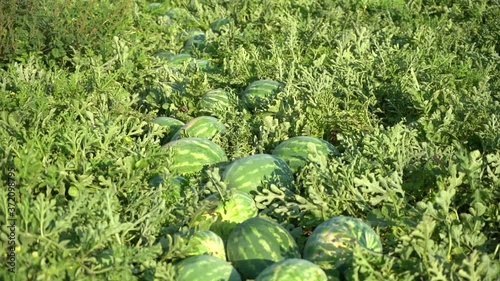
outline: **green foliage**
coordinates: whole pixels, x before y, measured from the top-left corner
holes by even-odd
[[[0,218],[9,215],[7,183],[15,181],[16,243],[16,276],[0,269],[0,280],[175,280],[174,263],[184,258],[191,233],[189,223],[203,208],[203,199],[213,194],[228,195],[220,174],[228,163],[206,168],[176,185],[169,151],[160,147],[169,128],[150,124],[157,116],[169,116],[185,123],[206,113],[198,106],[206,91],[220,88],[228,92],[230,107],[218,118],[225,126],[225,133],[212,139],[225,150],[230,161],[259,153],[270,153],[281,141],[296,136],[313,136],[331,142],[341,153],[327,160],[312,147],[308,156],[312,161],[294,176],[295,193],[269,180],[254,198],[261,215],[271,217],[288,227],[301,248],[313,228],[332,216],[347,215],[367,221],[382,238],[384,255],[374,255],[355,247],[351,263],[341,277],[350,280],[495,280],[500,273],[499,255],[500,185],[500,66],[498,37],[500,24],[498,1],[395,0],[269,1],[166,1],[153,6],[144,1],[31,1],[3,0],[0,7]],[[241,92],[252,82],[265,79],[283,83],[283,89],[268,102],[273,111],[254,115],[241,105]],[[181,53],[186,39],[195,29],[205,33],[204,48],[192,48],[191,59],[175,65],[166,58]],[[0,232],[0,262],[6,264],[9,229],[4,226]],[[210,30],[211,24],[224,18],[229,20],[219,31]],[[194,63],[199,60],[209,61],[208,69]],[[150,186],[148,182],[157,175],[163,179]]]

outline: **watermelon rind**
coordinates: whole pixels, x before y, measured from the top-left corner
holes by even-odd
[[[282,83],[271,80],[257,80],[248,85],[246,89],[242,92],[241,97],[241,101],[244,107],[245,107],[252,112],[261,112],[274,111],[269,106],[273,100],[275,100],[277,94],[284,84]]]
[[[282,187],[293,190],[293,173],[285,161],[275,156],[267,154],[255,154],[234,161],[224,169],[222,176],[223,181],[226,183],[228,188],[234,188],[253,194],[263,187],[262,183],[265,179],[270,183],[274,183]]]
[[[169,169],[179,175],[185,175],[195,173],[201,171],[204,166],[218,164],[216,163],[224,162],[228,160],[224,150],[217,144],[207,139],[190,137],[188,138],[184,138],[170,142],[163,146],[165,149],[171,149],[171,164]]]
[[[184,125],[173,135],[171,139],[172,141],[188,137],[193,137],[211,139],[216,135],[224,132],[225,128],[223,124],[216,118],[211,116],[200,116],[191,120]]]
[[[221,259],[226,260],[226,256],[224,244],[222,238],[215,233],[209,230],[205,230],[201,231],[198,231],[191,236],[188,242],[186,252],[183,253],[187,256],[209,255],[217,257]]]
[[[288,231],[284,227],[272,220],[260,217],[256,217],[247,220],[237,226],[229,236],[226,247],[228,262],[229,260],[245,279],[255,279],[259,273],[269,266],[275,263],[288,258],[300,258],[300,253],[296,242]]]
[[[200,112],[214,116],[223,116],[231,107],[231,105],[228,94],[225,90],[221,89],[214,89],[205,93],[200,100],[199,104]]]
[[[323,222],[315,229],[307,240],[303,250],[303,258],[311,261],[317,264],[326,271],[329,270],[343,270],[352,257],[353,248],[357,244],[375,253],[382,253],[382,244],[379,236],[371,227],[364,222],[356,218],[345,216],[336,216]]]
[[[202,205],[202,209],[198,215],[194,216],[191,222],[192,226],[200,227],[200,229],[209,229],[216,233],[226,242],[230,234],[239,223],[241,223],[250,218],[256,217],[258,213],[258,209],[251,195],[245,192],[235,189],[230,189],[223,199],[219,193],[211,195],[203,200]]]
[[[290,167],[294,173],[298,172],[302,168],[310,161],[309,158],[312,149],[310,146],[314,147],[318,153],[318,156],[323,158],[326,161],[330,157],[338,154],[339,153],[335,146],[328,142],[322,139],[310,136],[297,136],[288,139],[280,143],[272,152],[272,154],[284,160]]]
[[[193,256],[182,260],[175,265],[176,275],[175,281],[240,281],[242,280],[240,275],[234,267],[228,262],[222,259],[208,255],[200,255],[198,256]]]
[[[302,259],[294,258],[286,259],[279,262],[275,263],[268,267],[263,271],[256,277],[255,281],[327,281],[328,279],[326,273],[317,265],[309,261]]]

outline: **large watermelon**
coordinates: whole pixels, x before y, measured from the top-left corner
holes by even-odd
[[[205,93],[201,99],[199,103],[200,112],[214,116],[223,116],[231,107],[229,97],[227,92],[222,89],[214,89]]]
[[[273,150],[272,154],[286,161],[294,173],[295,173],[309,162],[308,157],[312,152],[310,152],[314,149],[318,152],[318,156],[326,160],[330,156],[338,154],[338,150],[333,145],[326,141],[312,136],[296,136],[282,142]]]
[[[167,134],[163,136],[162,141],[163,142],[169,141],[172,137],[184,124],[183,122],[174,118],[162,116],[152,119],[152,123],[157,124],[163,127],[166,127],[168,131],[167,130]]]
[[[209,229],[219,235],[223,240],[227,240],[230,234],[238,224],[250,218],[256,217],[258,213],[258,210],[252,197],[248,193],[235,189],[230,189],[223,200],[219,194],[211,195],[202,201],[203,207],[199,214],[194,217],[191,222],[191,226],[198,226],[202,229]]]
[[[226,161],[228,160],[224,150],[218,145],[208,139],[198,138],[184,138],[167,143],[164,147],[172,150],[172,156],[170,170],[181,175],[195,173],[201,171],[205,165],[211,165]]]
[[[248,109],[253,112],[259,112],[276,111],[275,109],[271,109],[269,106],[276,97],[276,95],[281,88],[284,87],[282,83],[271,80],[260,80],[256,81],[247,86],[247,87],[242,93],[241,99],[244,106]]]
[[[183,49],[183,53],[186,53],[193,54],[195,50],[197,50],[201,51],[205,48],[206,42],[206,37],[204,32],[200,31],[192,33],[190,38],[186,40]]]
[[[276,263],[268,267],[258,275],[255,281],[327,281],[327,276],[325,272],[317,265],[309,261],[302,259],[293,258],[289,259],[286,259]]]
[[[266,154],[256,154],[233,161],[230,165],[226,167],[222,175],[223,180],[227,184],[228,188],[235,188],[249,193],[253,193],[262,187],[262,181],[267,179],[291,190],[293,190],[293,175],[288,165],[281,159],[275,156]]]
[[[208,255],[217,257],[226,260],[225,248],[222,238],[215,233],[209,230],[204,230],[194,233],[190,238],[188,242],[188,249],[183,253],[187,256]]]
[[[299,248],[290,233],[283,227],[274,221],[260,217],[256,217],[247,220],[237,226],[229,236],[226,247],[228,260],[234,265],[244,278],[249,279],[253,279],[267,267],[279,261],[289,258],[300,258]]]
[[[382,253],[382,244],[378,235],[367,224],[360,220],[352,217],[342,216],[336,216],[320,224],[313,232],[306,242],[303,252],[303,258],[311,261],[317,264],[326,271],[335,270],[343,270],[345,266],[352,257],[352,252],[353,248],[356,243],[376,253]]]
[[[241,281],[241,276],[231,264],[226,261],[216,257],[208,255],[202,255],[198,256],[194,256],[186,258],[175,265],[176,272],[176,276],[175,280],[180,281]]]
[[[217,118],[209,116],[201,116],[193,119],[188,122],[177,131],[171,140],[176,140],[181,138],[192,137],[212,139],[216,135],[225,131],[225,127]]]

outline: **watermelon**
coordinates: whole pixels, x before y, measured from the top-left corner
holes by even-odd
[[[224,150],[218,145],[207,139],[189,137],[191,138],[184,138],[167,143],[163,148],[171,149],[172,155],[170,170],[179,174],[180,175],[184,175],[198,172],[202,170],[205,165],[211,165],[226,161],[228,160]]]
[[[202,59],[198,59],[196,60],[190,64],[191,69],[194,70],[197,68],[202,71],[204,72],[208,72],[211,70],[210,63],[208,60]]]
[[[167,141],[171,139],[172,137],[184,124],[183,122],[174,118],[161,116],[162,117],[157,117],[151,121],[153,122],[151,123],[157,124],[163,127],[166,127],[168,130],[167,134],[162,138]]]
[[[318,226],[307,240],[303,252],[303,258],[311,261],[317,264],[327,272],[332,270],[343,271],[351,258],[353,248],[356,243],[375,253],[382,253],[382,244],[378,235],[367,224],[360,220],[352,217],[342,216],[337,216],[325,221]]]
[[[205,33],[201,32],[195,33],[193,33],[193,35],[185,41],[183,49],[183,53],[187,53],[191,54],[196,50],[201,51],[205,48],[206,44],[206,37]]]
[[[225,127],[217,118],[209,116],[201,116],[193,119],[188,122],[177,131],[171,140],[176,140],[181,138],[190,137],[194,137],[212,139],[216,135],[221,133],[225,131]]]
[[[226,29],[230,22],[230,20],[226,18],[222,18],[214,21],[210,24],[210,27],[213,32],[219,34]]]
[[[277,92],[283,87],[282,83],[271,80],[258,80],[248,85],[246,89],[242,93],[242,102],[244,106],[252,112],[266,112],[270,111],[274,112],[278,110],[274,109],[271,109],[269,105],[276,97]]]
[[[338,154],[338,150],[331,144],[325,140],[309,136],[296,136],[282,142],[272,151],[272,154],[284,160],[290,167],[294,173],[306,165],[306,163],[310,161],[308,157],[314,149],[318,152],[318,156],[326,160],[330,156]]]
[[[222,89],[214,89],[205,93],[202,97],[199,103],[200,112],[201,112],[215,116],[223,116],[231,107],[228,93]]]
[[[183,253],[187,256],[209,255],[217,257],[226,260],[226,256],[225,252],[224,243],[221,237],[209,230],[202,231],[198,231],[192,236],[190,238],[187,245],[187,250]]]
[[[202,209],[199,214],[194,217],[191,223],[192,226],[198,226],[202,229],[209,229],[216,233],[225,241],[226,241],[230,234],[238,224],[246,220],[257,216],[258,212],[255,202],[250,195],[242,191],[235,189],[230,189],[223,200],[219,194],[213,194],[203,200]]]
[[[222,179],[226,183],[228,188],[235,188],[249,193],[253,193],[262,187],[262,181],[266,180],[291,190],[293,189],[293,175],[291,170],[287,164],[281,159],[275,156],[267,154],[256,154],[236,160],[226,167],[222,175]]]
[[[176,276],[175,280],[180,281],[242,281],[241,276],[231,264],[224,260],[210,255],[202,255],[198,256],[193,256],[182,260],[175,265]]]
[[[289,258],[300,258],[299,248],[290,233],[283,227],[274,221],[260,217],[256,217],[249,219],[238,225],[230,235],[228,239],[226,248],[228,261],[230,261],[245,279],[255,279],[259,273],[269,266],[279,261]]]
[[[182,53],[180,54],[173,54],[167,57],[167,61],[171,64],[175,66],[182,66],[186,60],[187,61],[188,61],[192,59],[191,55],[190,54]]]
[[[312,281],[327,281],[327,275],[320,267],[313,263],[309,261],[302,259],[292,258],[290,259],[286,259],[276,263],[268,267],[258,275],[255,281],[305,281],[303,280]]]

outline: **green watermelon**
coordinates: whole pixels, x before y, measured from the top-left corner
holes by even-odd
[[[172,141],[187,137],[192,137],[212,139],[216,134],[219,134],[225,131],[225,127],[217,118],[209,116],[201,116],[193,119],[188,122],[178,130],[172,138]]]
[[[151,123],[157,124],[163,127],[167,127],[168,131],[166,135],[164,135],[162,141],[169,141],[172,137],[184,124],[183,122],[174,118],[161,116],[162,117],[157,117],[151,121],[153,122]]]
[[[338,154],[338,150],[331,144],[325,140],[309,136],[296,136],[282,142],[273,150],[272,154],[284,160],[290,167],[294,173],[295,173],[309,162],[308,157],[311,153],[311,150],[315,149],[318,153],[318,156],[322,157],[325,161],[330,156]]]
[[[197,231],[193,236],[191,236],[187,244],[188,250],[183,253],[187,256],[210,255],[226,260],[226,257],[223,239],[215,233],[209,230]]]
[[[208,139],[188,137],[190,138],[184,138],[167,143],[163,148],[172,149],[172,156],[170,170],[179,174],[182,175],[194,173],[201,171],[205,165],[211,165],[226,161],[228,160],[224,150],[218,145]]]
[[[227,29],[227,25],[231,24],[230,23],[230,20],[226,18],[222,18],[214,21],[210,24],[210,27],[213,32],[219,34],[226,29]]]
[[[190,64],[191,69],[194,70],[197,68],[202,71],[204,72],[208,72],[211,70],[210,63],[208,60],[202,59],[198,59],[194,61]]]
[[[190,38],[185,41],[183,49],[183,53],[187,53],[191,54],[196,50],[201,51],[205,48],[206,44],[206,36],[204,32],[199,32],[197,33],[193,33],[193,34]]]
[[[222,178],[229,188],[235,188],[244,191],[248,193],[252,193],[262,187],[262,181],[267,179],[274,183],[278,184],[291,190],[293,190],[293,173],[287,164],[281,159],[275,156],[267,154],[256,154],[236,160],[226,167],[222,175]]]
[[[274,221],[260,217],[256,217],[247,220],[237,226],[228,238],[226,249],[228,259],[241,274],[245,279],[253,279],[267,267],[279,261],[289,258],[300,258],[299,248],[290,233],[283,227]]]
[[[240,281],[242,280],[240,275],[232,265],[226,261],[216,257],[208,255],[201,255],[199,256],[193,256],[182,260],[175,265],[176,275],[175,281]]]
[[[302,259],[294,258],[286,259],[276,263],[268,267],[258,275],[255,281],[327,281],[327,275],[320,267],[313,263],[309,261]]]
[[[282,83],[271,80],[258,80],[248,85],[246,89],[242,93],[242,102],[244,106],[252,112],[265,112],[269,111],[276,112],[276,108],[272,109],[269,105],[276,97],[277,92],[283,87]]]
[[[376,253],[382,253],[382,244],[379,237],[372,228],[362,221],[353,217],[341,216],[336,216],[322,223],[315,229],[307,240],[303,252],[303,258],[312,261],[327,271],[335,270],[342,271],[352,256],[352,249],[356,243]]]
[[[182,54],[173,54],[167,57],[167,61],[171,64],[175,66],[182,66],[185,61],[190,61],[192,58],[190,54],[184,53],[180,53]]]
[[[205,93],[202,97],[199,103],[200,112],[214,116],[223,116],[231,107],[228,93],[222,89],[214,89]]]
[[[230,234],[238,224],[246,220],[257,216],[258,212],[255,202],[250,195],[242,191],[235,189],[230,189],[223,200],[219,194],[213,194],[203,200],[203,207],[199,215],[197,215],[192,219],[191,226],[200,226],[200,229],[209,229],[218,234],[225,242]]]

